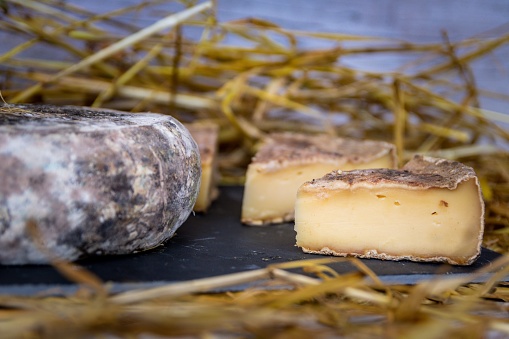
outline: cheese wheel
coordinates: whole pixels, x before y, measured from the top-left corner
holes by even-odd
[[[171,116],[147,113],[130,114],[116,111],[67,106],[62,107],[35,105],[0,105],[0,264],[47,263],[52,256],[67,260],[74,260],[92,255],[111,254],[125,254],[152,248],[170,238],[191,213],[199,190],[201,169],[199,152],[196,144],[187,129]],[[36,237],[26,226],[30,224],[36,224]]]

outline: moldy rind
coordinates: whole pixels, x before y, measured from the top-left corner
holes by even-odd
[[[318,135],[310,135],[291,132],[271,133],[265,142],[252,160],[252,164],[256,165],[261,170],[266,171],[270,171],[285,167],[289,164],[310,164],[318,162],[332,162],[336,163],[341,160],[345,163],[349,162],[354,164],[368,162],[380,157],[386,154],[390,154],[395,168],[396,162],[396,151],[394,145],[385,142],[366,140],[361,141],[320,134]],[[340,152],[343,148],[345,152]]]
[[[416,189],[441,188],[455,189],[459,183],[474,178],[478,180],[473,169],[458,162],[444,159],[439,159],[415,154],[414,158],[405,165],[402,170],[390,169],[372,169],[345,171],[338,171],[330,172],[321,178],[305,183],[306,188],[311,189],[333,184],[343,187],[349,187],[364,186],[368,187],[381,184],[397,186],[411,187]]]
[[[69,106],[63,107],[22,105],[3,107],[0,116],[0,171],[2,178],[0,191],[0,264],[46,263],[49,259],[38,248],[25,228],[28,220],[35,220],[42,242],[52,254],[63,259],[72,260],[98,254],[124,254],[149,249],[169,239],[187,218],[193,207],[198,191],[200,179],[200,160],[197,147],[186,128],[170,116],[149,113],[131,114],[113,111]]]

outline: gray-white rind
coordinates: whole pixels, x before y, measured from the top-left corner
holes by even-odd
[[[67,106],[63,107],[31,105],[0,106],[0,264],[36,264],[49,262],[48,253],[61,259],[72,260],[95,255],[114,254],[125,254],[152,248],[169,239],[188,217],[198,195],[201,168],[198,148],[187,129],[175,119],[165,115],[146,113],[130,114],[116,111]],[[33,221],[38,231],[37,242],[27,228],[28,221]],[[47,250],[40,251],[39,241]]]

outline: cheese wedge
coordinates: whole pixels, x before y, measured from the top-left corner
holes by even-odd
[[[187,124],[186,126],[190,132],[193,138],[196,142],[198,146],[200,154],[202,171],[200,189],[196,202],[193,209],[196,212],[206,212],[213,200],[217,198],[219,191],[217,187],[219,176],[217,156],[218,148],[218,135],[219,129],[216,124],[203,122],[196,122],[198,123]]]
[[[346,170],[364,168],[392,168],[396,166],[396,157],[394,145],[388,143],[373,141],[360,141],[323,135],[308,135],[292,133],[276,133],[269,136],[252,160],[247,170],[241,217],[243,223],[251,225],[260,225],[290,221],[294,220],[294,207],[297,191],[300,185],[309,180],[321,177],[330,171],[339,169]]]
[[[484,227],[484,205],[478,180],[473,169],[457,162],[421,156],[416,156],[401,170],[379,169],[332,172],[319,179],[307,182],[298,189],[295,218],[296,244],[308,253],[381,259],[444,262],[456,265],[470,265],[480,253]]]

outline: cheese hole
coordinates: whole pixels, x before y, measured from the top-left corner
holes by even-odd
[[[379,199],[383,199],[382,200],[386,198],[386,196],[384,195],[378,194],[375,196]]]
[[[435,211],[430,214],[434,215],[437,215],[437,212]]]
[[[394,204],[394,205],[399,206],[401,205],[399,201],[395,201]]]

